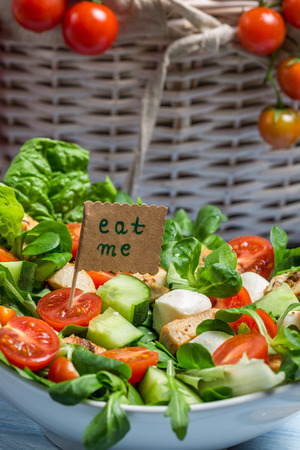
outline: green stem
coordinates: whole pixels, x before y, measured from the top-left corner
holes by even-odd
[[[282,99],[281,98],[280,91],[272,75],[272,74],[274,67],[275,62],[277,57],[277,52],[273,52],[271,56],[271,58],[270,62],[266,76],[264,80],[264,83],[268,82],[271,84],[275,91],[277,102],[277,108],[282,109],[283,107]]]

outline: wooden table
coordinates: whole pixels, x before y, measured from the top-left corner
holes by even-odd
[[[57,447],[50,442],[44,435],[40,427],[30,419],[25,416],[5,401],[0,398],[0,450],[57,450]],[[264,435],[252,440],[230,448],[230,450],[300,450],[300,413],[296,413],[282,426]]]

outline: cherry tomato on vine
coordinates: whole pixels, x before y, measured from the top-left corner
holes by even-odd
[[[300,28],[300,0],[283,0],[282,5],[282,11],[284,16],[288,22],[292,25],[297,28]]]
[[[258,236],[247,235],[245,236],[238,237],[228,242],[228,243],[237,254],[237,263],[241,272],[255,272],[265,278],[269,277],[274,267],[274,251],[270,242],[266,239]]]
[[[296,143],[300,135],[300,117],[297,111],[291,108],[278,108],[274,106],[271,106],[264,109],[261,113],[258,123],[258,128],[261,136],[264,140],[275,148],[280,149],[286,148]]]
[[[22,369],[26,366],[33,371],[42,369],[48,365],[54,358],[59,350],[60,344],[59,338],[53,328],[43,321],[32,317],[20,316],[10,320],[7,325],[0,329],[0,349],[6,357],[10,363]]]
[[[0,308],[0,322],[1,326],[5,326],[8,322],[16,316],[16,312],[12,308],[8,308],[1,305]]]
[[[234,322],[229,323],[230,327],[236,332],[234,333],[238,333],[238,329],[239,327],[242,323],[246,325],[249,329],[251,333],[259,333],[259,330],[256,321],[250,316],[246,314],[243,314],[242,317]],[[277,327],[274,321],[268,314],[266,311],[260,309],[256,309],[256,313],[260,316],[264,323],[267,331],[271,338],[275,337],[277,333]]]
[[[68,381],[79,377],[79,374],[75,368],[72,362],[67,358],[63,356],[62,356],[58,358],[51,364],[48,375],[48,379],[56,383],[62,382],[64,381]]]
[[[15,19],[22,27],[38,33],[52,29],[61,22],[66,12],[68,0],[12,0],[11,5],[12,13]]]
[[[132,376],[128,381],[133,385],[137,383],[141,380],[149,366],[156,366],[158,361],[158,353],[154,351],[149,350],[144,347],[124,347],[126,348],[121,348],[109,350],[102,353],[102,357],[103,356],[117,360],[121,361],[126,364],[129,365],[132,370]]]
[[[112,45],[116,38],[118,33],[118,21],[113,11],[106,6],[88,1],[81,1],[70,8],[65,15],[62,25],[63,36],[66,44],[74,51],[85,55],[95,55],[103,53]]]
[[[90,320],[97,315],[100,314],[102,301],[98,295],[91,293],[84,292],[80,289],[76,289],[72,306],[68,310],[68,306],[71,289],[69,288],[60,288],[62,289],[55,290],[47,294],[40,299],[37,304],[37,310],[42,319],[58,331],[62,330],[65,326],[73,324],[81,326],[88,326]]]
[[[213,359],[216,365],[235,364],[239,362],[245,352],[249,360],[253,358],[267,360],[268,352],[268,345],[266,339],[263,335],[255,333],[248,333],[246,334],[240,334],[233,337],[227,340],[216,349],[212,356]]]
[[[289,57],[282,61],[279,66],[277,72],[277,79],[280,86],[283,92],[289,97],[296,100],[300,100],[300,57]],[[299,9],[300,7],[300,1],[299,3]]]
[[[72,255],[75,260],[76,256],[78,248],[79,240],[81,229],[81,223],[68,223],[67,226],[69,230],[72,240]]]
[[[237,35],[243,47],[253,53],[260,55],[267,55],[277,50],[284,41],[286,33],[286,27],[284,19],[278,12],[266,7],[256,7],[242,14],[239,21],[237,31]]]
[[[248,305],[253,303],[252,302],[250,296],[246,288],[242,287],[240,291],[234,296],[226,298],[210,298],[212,302],[212,306],[215,308],[221,309],[238,308],[242,306]]]

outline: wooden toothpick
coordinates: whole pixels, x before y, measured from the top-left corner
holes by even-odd
[[[74,298],[76,286],[77,282],[78,274],[79,273],[75,265],[74,273],[72,281],[71,290],[68,304],[68,308],[69,310],[72,306]]]

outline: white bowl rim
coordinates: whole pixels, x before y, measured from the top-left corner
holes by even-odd
[[[300,387],[300,381],[291,382],[278,386],[274,388],[240,396],[222,400],[210,402],[206,402],[190,405],[191,412],[197,412],[214,410],[229,407],[234,407],[242,404],[251,403],[267,397],[283,394],[297,386]],[[149,405],[132,405],[122,404],[122,408],[126,411],[130,412],[155,414],[156,413],[163,413],[167,410],[167,405],[157,405],[153,406]],[[49,395],[47,387],[33,379],[25,378],[20,375],[11,367],[1,363],[0,366],[0,370],[8,371],[19,380],[25,383],[30,383],[31,386]],[[103,408],[106,404],[106,402],[87,399],[77,405],[83,404],[97,408]]]

